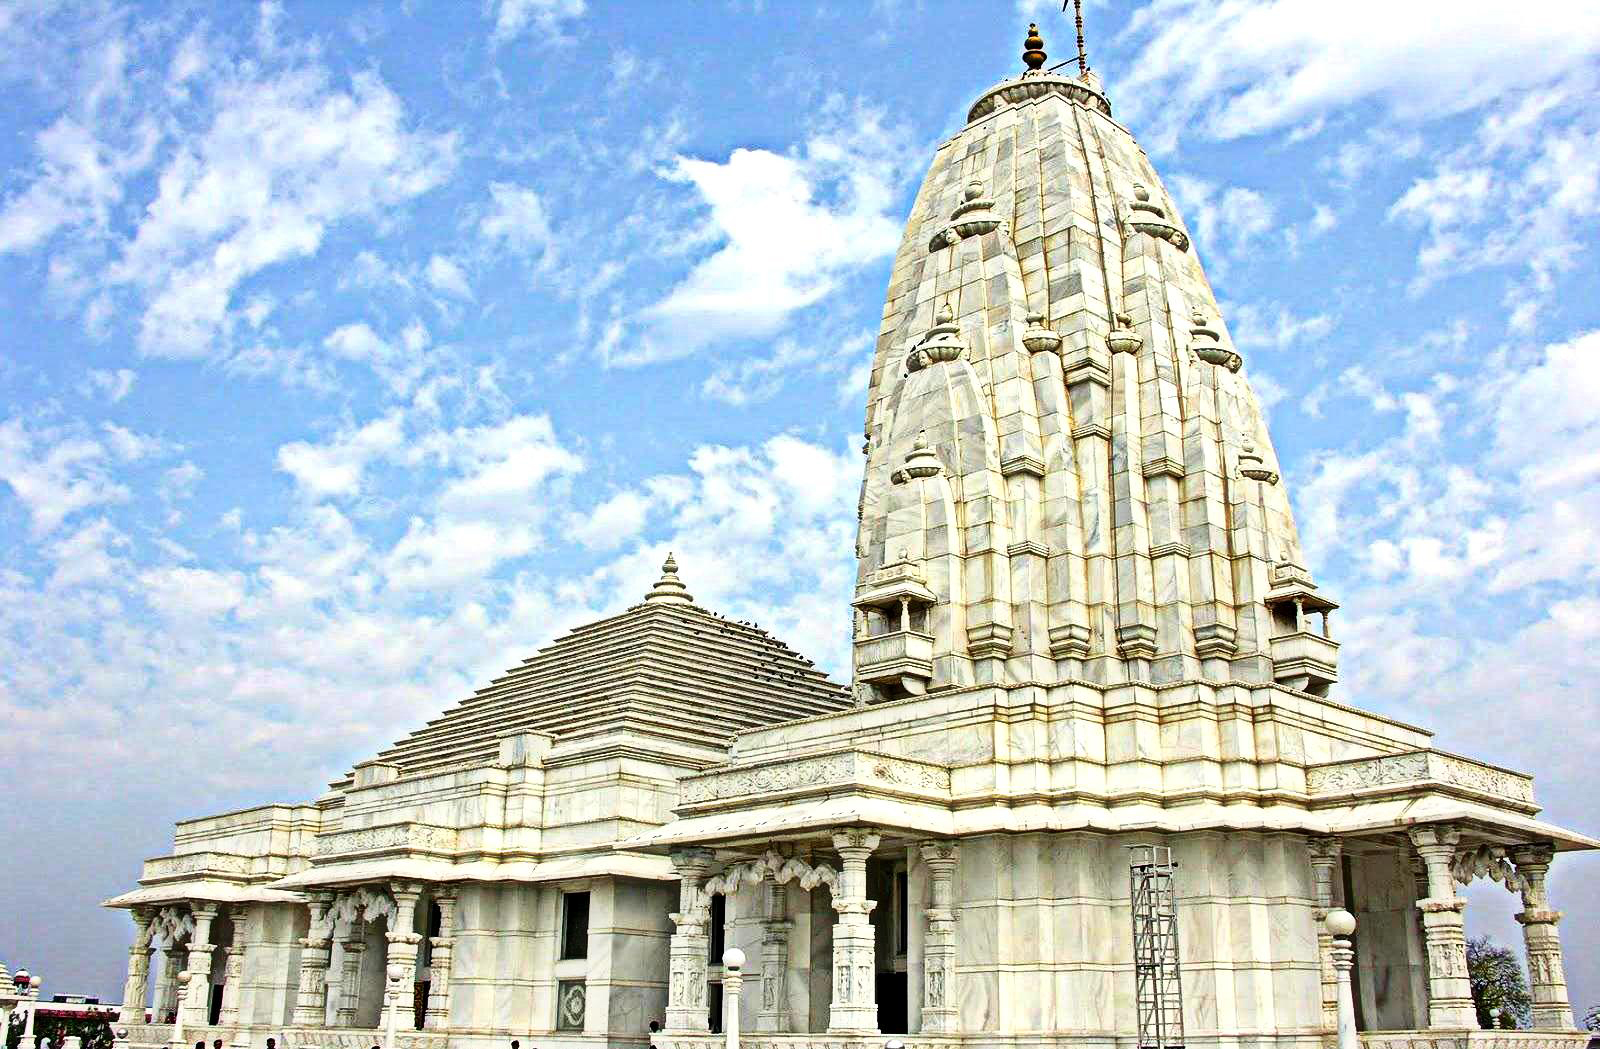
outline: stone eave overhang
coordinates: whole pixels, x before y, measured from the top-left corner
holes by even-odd
[[[1504,843],[1547,841],[1562,851],[1600,849],[1600,841],[1515,813],[1453,798],[1432,797],[1408,801],[1380,801],[1315,812],[1295,803],[1252,805],[1194,799],[1178,804],[1141,801],[1107,807],[1090,801],[1064,802],[1029,801],[1018,804],[988,804],[968,809],[855,794],[838,794],[804,803],[760,801],[745,808],[689,816],[623,843],[622,848],[665,852],[683,846],[738,848],[767,842],[815,837],[842,826],[865,825],[906,839],[958,837],[997,833],[1080,832],[1108,834],[1293,833],[1314,836],[1353,836],[1392,833],[1432,822],[1465,825],[1486,841]]]
[[[678,876],[665,857],[620,849],[604,849],[592,853],[537,859],[518,858],[503,861],[480,859],[464,862],[398,856],[347,861],[317,866],[276,882],[274,888],[303,892],[398,880],[438,884],[469,882],[515,882],[538,883],[600,877],[623,877],[647,880],[675,880]]]

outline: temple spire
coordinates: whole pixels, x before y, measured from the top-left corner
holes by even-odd
[[[670,551],[662,567],[662,575],[654,585],[645,598],[646,603],[664,604],[668,603],[683,604],[693,604],[693,598],[682,581],[678,577],[678,567],[673,555]]]

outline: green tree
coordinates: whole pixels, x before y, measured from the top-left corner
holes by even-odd
[[[1512,950],[1498,946],[1488,937],[1471,938],[1467,944],[1467,968],[1479,1025],[1484,1028],[1495,1026],[1491,1013],[1491,1009],[1499,1009],[1499,1026],[1525,1028],[1531,1026],[1532,1003],[1520,962]]]

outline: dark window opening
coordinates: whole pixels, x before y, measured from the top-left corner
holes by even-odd
[[[561,935],[561,959],[583,959],[587,957],[590,902],[590,892],[563,892],[563,909]]]
[[[709,960],[711,964],[721,964],[721,959],[725,949],[725,943],[727,903],[726,897],[722,895],[714,895],[711,900],[709,923]]]
[[[708,1014],[709,1034],[723,1034],[723,985],[719,982],[715,982],[708,985]]]
[[[896,956],[904,956],[908,954],[909,937],[908,872],[903,869],[894,872],[895,920],[895,939],[894,948]]]

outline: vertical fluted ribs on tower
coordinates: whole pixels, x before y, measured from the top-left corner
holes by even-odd
[[[1299,558],[1297,538],[1260,414],[1217,313],[1215,298],[1161,182],[1130,135],[1112,120],[1098,83],[1040,72],[1002,83],[971,108],[969,125],[941,147],[919,193],[891,278],[869,394],[858,593],[882,589],[895,549],[915,549],[920,563],[891,571],[925,574],[934,604],[926,620],[928,644],[931,688],[994,680],[1173,681],[1195,676],[1268,680],[1274,633],[1266,603],[1276,561]],[[908,495],[905,463],[921,434],[947,469],[914,482],[939,497]],[[857,668],[902,643],[888,635],[857,640]],[[1197,322],[1209,341],[1193,349]],[[1238,454],[1252,443],[1241,473]]]

